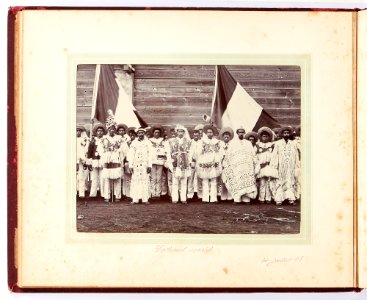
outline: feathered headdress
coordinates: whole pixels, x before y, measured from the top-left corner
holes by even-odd
[[[117,127],[116,126],[116,122],[115,122],[113,113],[111,109],[110,108],[107,112],[108,115],[106,119],[106,128],[108,129],[113,126]]]

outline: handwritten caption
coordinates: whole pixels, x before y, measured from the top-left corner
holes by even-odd
[[[162,245],[157,245],[155,248],[155,252],[164,253],[181,253],[185,252],[196,253],[204,253],[206,254],[212,252],[214,248],[213,246],[199,246],[195,247],[189,246],[174,246],[168,245],[170,246]]]
[[[276,264],[296,263],[300,263],[304,260],[304,256],[296,256],[294,257],[282,257],[264,258],[262,259],[261,263],[265,264],[268,268],[269,267]]]

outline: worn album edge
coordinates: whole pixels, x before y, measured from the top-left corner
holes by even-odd
[[[356,197],[355,206],[355,220],[356,232],[355,245],[357,259],[356,262],[356,270],[355,272],[357,288],[367,288],[367,259],[366,255],[367,251],[367,204],[366,191],[367,171],[366,167],[367,159],[367,128],[367,123],[366,119],[367,109],[367,91],[365,83],[367,79],[367,45],[367,10],[362,10],[357,13],[357,64],[357,77],[355,89],[357,99],[355,116],[356,118],[356,132],[354,132],[356,143],[355,152],[356,160],[355,171],[357,178],[357,183],[354,188]]]

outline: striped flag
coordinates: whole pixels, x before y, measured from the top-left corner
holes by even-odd
[[[276,127],[280,127],[280,124],[265,111],[260,104],[255,101],[238,82],[234,79],[225,66],[217,66],[215,87],[215,91],[213,99],[211,118],[212,122],[220,128],[227,126],[235,129],[241,126],[245,128],[246,132],[255,131],[264,126],[272,128]]]
[[[93,102],[92,106],[91,119],[96,119],[100,122],[105,123],[108,115],[107,112],[110,108],[114,114],[116,124],[123,123],[131,127],[146,127],[147,125],[139,115],[132,103],[130,98],[115,75],[112,65],[97,65],[96,70],[95,83],[93,93]]]

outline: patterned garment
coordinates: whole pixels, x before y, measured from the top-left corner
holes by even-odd
[[[256,153],[259,166],[259,172],[256,177],[258,178],[267,177],[277,178],[277,173],[272,172],[272,170],[269,166],[273,155],[275,145],[274,142],[270,142],[266,143],[258,142],[255,146],[255,151]]]
[[[234,198],[239,198],[242,196],[247,196],[250,198],[255,198],[257,194],[257,190],[255,176],[257,164],[257,160],[253,146],[250,141],[235,139],[237,140],[232,140],[228,147],[226,154],[223,161],[223,170],[222,179],[231,194]]]
[[[169,140],[170,150],[170,156],[169,154],[170,161],[170,165],[173,171],[173,176],[179,178],[183,178],[190,177],[191,173],[191,169],[190,165],[191,157],[190,151],[191,141],[185,137],[181,138],[177,137]]]
[[[278,178],[276,182],[275,201],[280,203],[287,199],[292,201],[296,200],[297,190],[297,174],[299,174],[300,164],[297,146],[295,142],[290,140],[289,139],[287,143],[283,138],[275,143],[273,155],[270,165],[272,168],[278,171]]]
[[[150,175],[147,171],[147,167],[152,168],[151,145],[150,141],[145,139],[143,140],[136,139],[131,143],[127,158],[129,163],[129,167],[133,169],[131,180],[130,195],[134,202],[137,202],[140,198],[144,202],[148,201],[150,194]]]
[[[87,156],[89,160],[89,164],[93,167],[93,169],[99,168],[97,169],[102,169],[103,166],[101,162],[101,156],[104,151],[102,142],[103,138],[94,137],[96,138],[92,139],[89,145],[88,150]]]
[[[204,179],[210,179],[218,177],[222,171],[222,164],[221,164],[224,154],[223,150],[218,139],[214,138],[210,139],[204,137],[199,143],[197,149],[197,167],[198,177]]]
[[[164,165],[167,159],[167,151],[168,151],[167,147],[167,142],[164,141],[163,138],[154,138],[154,137],[149,139],[152,144],[152,149],[151,147],[152,153],[152,164],[160,165]]]
[[[106,135],[102,138],[101,142],[103,146],[103,152],[101,156],[101,163],[103,167],[102,177],[106,179],[120,179],[122,176],[122,165],[120,149],[122,143],[122,139],[120,135],[116,135],[112,136]]]

